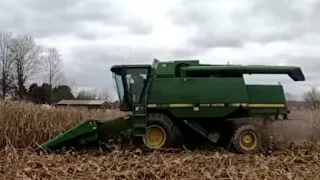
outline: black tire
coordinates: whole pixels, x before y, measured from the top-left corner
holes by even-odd
[[[260,151],[261,146],[262,142],[262,136],[260,132],[258,127],[254,125],[250,124],[245,124],[237,126],[234,132],[232,143],[234,149],[239,153],[247,154],[251,153],[255,153],[259,151]],[[255,142],[250,149],[248,148],[246,149],[243,145],[242,147],[241,138],[243,134],[248,133],[252,135],[253,135],[254,141]]]
[[[181,134],[180,130],[170,119],[170,118],[162,114],[158,113],[150,113],[149,115],[148,113],[147,126],[148,127],[149,127],[153,125],[156,125],[160,127],[164,130],[166,137],[164,144],[159,148],[171,148],[176,146],[180,142],[180,138]],[[149,148],[145,141],[144,137],[143,139],[144,145],[148,147]]]

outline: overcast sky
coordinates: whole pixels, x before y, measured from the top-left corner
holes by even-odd
[[[154,58],[161,60],[188,59],[199,59],[202,63],[235,64],[293,65],[301,66],[308,81],[303,82],[295,82],[286,76],[266,76],[246,77],[247,83],[263,83],[272,84],[281,82],[287,92],[298,95],[307,90],[312,86],[320,86],[320,74],[316,72],[320,67],[320,1],[314,0],[280,0],[226,0],[222,1],[214,0],[163,0],[159,1],[151,0],[119,0],[115,1],[107,0],[58,0],[54,1],[34,0],[2,0],[0,8],[0,30],[33,35],[40,45],[57,47],[61,52],[67,79],[75,81],[79,88],[108,89],[114,97],[114,86],[111,78],[110,67],[115,64],[130,63],[152,63]]]

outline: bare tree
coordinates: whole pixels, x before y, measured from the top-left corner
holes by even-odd
[[[12,34],[10,33],[0,33],[0,84],[2,96],[3,99],[5,99],[8,93],[11,89],[13,85],[14,81],[13,73],[13,67],[14,63],[10,53],[9,47],[11,38],[12,38]]]
[[[53,88],[57,85],[61,84],[63,82],[64,78],[62,71],[62,61],[61,56],[59,52],[56,48],[49,48],[46,54],[47,55],[42,56],[43,59],[45,64],[44,65],[45,80],[51,87],[51,94],[53,100],[54,98]],[[53,102],[49,102],[50,104]]]
[[[19,99],[23,99],[25,94],[25,83],[31,78],[38,73],[41,72],[41,61],[40,54],[42,50],[41,46],[37,45],[34,40],[33,37],[25,35],[20,35],[16,37],[14,37],[11,41],[9,48],[10,46],[11,53],[14,60],[15,72],[15,77],[17,82],[16,93],[18,94],[19,98]]]
[[[77,94],[78,92],[78,86],[75,80],[73,79],[68,79],[65,84],[69,86],[73,94]]]
[[[98,94],[97,98],[100,100],[104,100],[109,101],[109,93],[107,89],[103,89],[105,90],[100,91]]]
[[[320,94],[314,86],[313,88],[312,86],[311,91],[304,93],[303,98],[306,102],[311,104],[313,108],[317,108],[319,106],[320,100]]]
[[[46,82],[52,86],[54,87],[55,86],[58,84],[62,83],[63,79],[62,66],[62,61],[61,56],[59,52],[56,48],[49,48],[48,51],[47,55],[44,56],[45,63],[44,67]]]
[[[79,91],[79,92],[76,98],[76,99],[83,100],[96,100],[97,98],[97,93],[93,91],[90,91],[83,90]]]

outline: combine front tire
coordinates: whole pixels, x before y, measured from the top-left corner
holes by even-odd
[[[253,125],[249,124],[244,125],[238,126],[234,133],[232,144],[236,151],[240,153],[254,153],[259,151],[261,146],[261,135],[258,130],[258,128]]]
[[[147,126],[147,130],[145,136],[143,137],[143,141],[146,146],[151,149],[155,149],[172,147],[176,145],[177,139],[179,138],[180,134],[179,130],[168,117],[162,114],[156,113],[152,113],[148,115]]]

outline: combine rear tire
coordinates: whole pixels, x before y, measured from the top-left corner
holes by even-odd
[[[180,131],[179,130],[168,117],[162,114],[158,113],[152,113],[148,115],[147,126],[147,130],[145,136],[143,137],[143,141],[146,146],[151,149],[167,148],[175,146],[180,135]]]
[[[247,125],[241,125],[236,128],[234,134],[232,143],[235,150],[240,153],[255,153],[259,151],[261,146],[261,135],[259,132],[257,127],[253,125],[249,124],[245,124]]]

